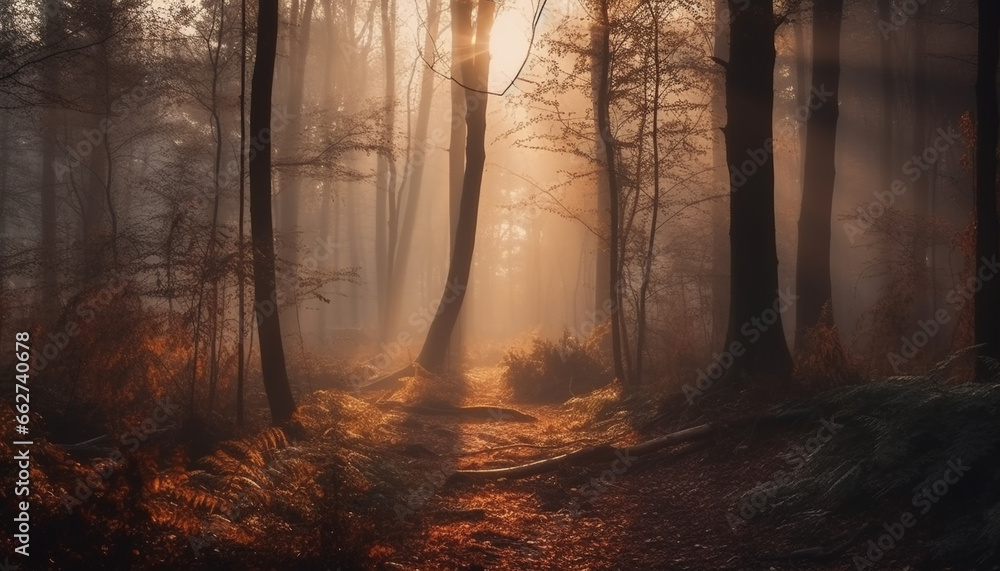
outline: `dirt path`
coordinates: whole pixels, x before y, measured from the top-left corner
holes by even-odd
[[[788,541],[790,534],[775,534],[773,521],[766,524],[739,516],[739,496],[787,466],[779,455],[801,434],[779,434],[751,442],[746,434],[725,432],[711,442],[687,444],[638,459],[624,458],[610,464],[576,468],[520,480],[479,483],[446,483],[444,478],[456,469],[510,466],[557,454],[611,438],[617,443],[631,443],[693,425],[692,421],[665,422],[643,435],[633,430],[613,436],[576,427],[580,421],[561,406],[516,406],[539,419],[534,423],[505,422],[502,418],[481,423],[446,417],[414,415],[400,419],[412,444],[413,461],[426,467],[427,480],[397,500],[402,535],[387,538],[377,550],[384,554],[382,569],[489,569],[493,570],[554,569],[562,570],[637,569],[853,569],[850,554],[842,554],[830,561],[783,561],[770,557],[815,545]],[[471,371],[470,376],[481,385],[469,393],[479,396],[457,404],[501,403],[502,396],[491,379],[496,369]],[[833,522],[829,534],[851,528],[857,522]],[[883,562],[882,569],[903,569],[893,563]],[[576,441],[571,447],[538,449]],[[466,453],[504,447],[497,452]]]
[[[445,477],[456,469],[510,466],[608,440],[611,434],[577,428],[578,419],[557,406],[516,406],[539,420],[535,423],[507,422],[502,418],[479,423],[442,416],[396,415],[407,435],[415,462],[426,466],[427,480],[397,501],[397,513],[403,523],[404,535],[386,540],[384,569],[756,569],[751,532],[732,528],[725,515],[737,509],[737,498],[754,484],[757,473],[762,481],[783,463],[776,457],[781,445],[772,452],[756,445],[753,450],[726,437],[708,446],[696,443],[640,459],[622,458],[615,462],[519,480],[481,483],[445,483]],[[471,397],[458,404],[504,403],[494,368],[470,371]],[[628,444],[679,428],[666,425],[646,436],[629,430],[614,441]],[[502,447],[498,452],[467,453]],[[574,441],[570,447],[554,447]]]

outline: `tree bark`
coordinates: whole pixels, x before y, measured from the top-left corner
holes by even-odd
[[[281,424],[290,420],[296,408],[288,380],[283,351],[280,323],[278,319],[271,200],[271,107],[274,66],[276,53],[278,22],[278,0],[259,0],[256,55],[251,85],[250,132],[262,149],[251,155],[249,165],[251,227],[253,246],[254,291],[263,380],[274,424]]]
[[[591,38],[591,94],[594,104],[593,108],[594,120],[596,170],[597,178],[595,188],[596,197],[597,223],[594,228],[598,230],[593,239],[595,251],[594,255],[595,271],[594,312],[607,320],[608,316],[603,316],[605,303],[613,300],[611,291],[612,277],[612,270],[609,245],[609,234],[611,225],[608,169],[609,165],[605,146],[602,140],[601,122],[600,118],[602,113],[597,102],[601,100],[602,79],[604,72],[602,34],[595,26]],[[610,341],[603,349],[611,349]]]
[[[715,198],[711,203],[712,245],[712,270],[711,279],[712,301],[712,330],[711,345],[719,345],[724,342],[727,330],[730,255],[728,237],[725,230],[728,224],[725,202]],[[725,122],[726,105],[724,79],[721,73],[713,80],[713,114],[719,127],[713,130],[713,147],[714,179],[718,190],[712,194],[723,194],[729,190],[729,173],[726,157],[725,141],[722,126]],[[713,53],[716,62],[725,61],[729,58],[729,12],[727,8],[727,0],[715,0],[715,29]]]
[[[475,55],[463,62],[462,74],[465,79],[466,121],[467,128],[466,159],[462,196],[456,233],[456,242],[440,304],[429,328],[427,338],[416,362],[426,370],[437,373],[443,369],[445,356],[468,286],[475,244],[478,212],[485,158],[486,111],[488,98],[487,92],[490,57],[489,52],[491,28],[493,24],[495,4],[490,0],[480,0],[478,5],[475,36]]]
[[[731,260],[729,328],[724,350],[733,356],[733,364],[727,372],[728,379],[738,379],[744,375],[763,375],[786,376],[791,370],[791,359],[783,332],[781,314],[773,308],[779,304],[774,202],[773,122],[773,75],[775,59],[773,0],[763,0],[743,8],[730,0],[730,8],[734,13],[731,29],[731,57],[726,69],[726,86],[728,123],[725,129],[728,164],[743,177],[731,176],[730,223]]]
[[[380,15],[383,55],[384,89],[382,145],[386,147],[377,160],[375,231],[376,274],[378,334],[380,340],[385,341],[388,334],[388,285],[392,278],[392,268],[390,262],[389,245],[395,246],[395,239],[390,240],[389,233],[395,238],[396,180],[396,169],[394,157],[395,114],[396,104],[395,57],[395,2],[390,5],[390,0],[380,0]]]
[[[837,125],[839,117],[840,37],[844,0],[814,0],[813,12],[812,94],[809,101],[810,114],[806,122],[805,164],[800,215],[796,273],[796,290],[799,297],[796,315],[795,347],[801,350],[807,330],[818,325],[823,306],[832,299],[830,260],[832,206],[835,183],[835,160]],[[831,93],[825,101],[819,98],[821,94]]]
[[[40,255],[42,260],[41,293],[41,306],[46,327],[52,325],[60,311],[58,278],[59,260],[57,253],[57,223],[55,155],[56,151],[56,126],[53,108],[45,107],[42,111],[42,154],[41,209],[41,234]],[[59,32],[61,6],[59,0],[53,0],[46,5],[43,35],[46,44],[51,48],[56,43]],[[53,94],[58,88],[59,80],[59,70],[55,62],[48,62],[44,72],[45,89]],[[6,163],[7,136],[3,141],[5,153],[3,159]]]
[[[1000,222],[998,218],[996,193],[998,127],[1000,120],[997,101],[997,68],[1000,57],[1000,4],[991,0],[979,0],[979,27],[976,95],[977,107],[976,188],[976,259],[974,270],[989,263],[996,264],[1000,251]],[[1000,280],[995,275],[993,279],[983,280],[983,286],[975,295],[975,344],[983,344],[978,355],[1000,360]],[[984,376],[988,367],[979,361],[979,370]]]
[[[660,15],[651,2],[649,7],[653,29],[653,84],[651,141],[653,165],[653,183],[652,210],[649,233],[646,248],[642,281],[640,287],[638,303],[634,379],[637,384],[642,382],[644,352],[647,326],[646,309],[649,285],[655,253],[655,241],[658,224],[661,191],[660,180],[659,128],[658,124],[661,81],[660,73],[659,28]]]
[[[237,270],[238,290],[238,325],[236,417],[238,426],[244,427],[245,343],[246,331],[245,282],[245,254],[244,239],[245,235],[246,169],[246,63],[247,55],[246,0],[241,0],[240,94],[239,98],[240,114],[240,136],[239,185]]]
[[[315,0],[306,0],[300,22],[297,6],[293,6],[289,35],[289,71],[287,80],[289,124],[280,140],[279,157],[284,158],[295,157],[302,129],[303,100],[306,77],[306,64],[308,53],[312,18]],[[297,236],[302,177],[290,169],[282,169],[279,173],[280,208],[279,206],[281,236],[280,245],[281,258],[289,264],[291,274],[296,275],[299,254]],[[283,282],[285,298],[292,302],[287,310],[281,311],[282,317],[286,322],[298,312],[296,280],[290,279]]]
[[[417,209],[422,188],[424,168],[428,152],[427,140],[435,73],[426,63],[421,76],[420,99],[413,138],[415,146],[408,163],[409,172],[405,192],[400,198],[401,214],[397,239],[388,245],[390,259],[386,262],[392,267],[391,275],[387,276],[388,284],[387,314],[386,329],[396,326],[399,322],[404,287],[410,260],[410,255],[417,215]],[[439,30],[440,14],[437,1],[430,1],[428,5],[427,33],[423,48],[425,57],[429,57],[435,46],[436,38]]]
[[[464,149],[464,142],[467,135],[465,122],[457,119],[464,116],[466,111],[464,91],[462,87],[462,60],[470,56],[472,37],[471,21],[469,12],[454,4],[456,0],[452,0],[452,44],[451,49],[452,59],[451,72],[454,80],[450,84],[451,110],[449,154],[449,207],[450,229],[449,240],[450,246],[449,255],[453,255],[457,239],[457,229],[460,211],[465,164]],[[453,333],[449,350],[452,354],[460,353],[463,323],[468,321],[469,307],[460,314]]]
[[[618,177],[615,140],[611,128],[610,110],[611,88],[611,62],[609,0],[601,0],[599,7],[599,20],[592,32],[592,44],[598,64],[596,103],[596,117],[599,134],[599,143],[602,147],[606,166],[609,225],[609,286],[613,309],[611,320],[611,334],[613,369],[615,377],[627,382],[623,361],[621,320],[619,314],[622,310],[620,258],[620,190]]]

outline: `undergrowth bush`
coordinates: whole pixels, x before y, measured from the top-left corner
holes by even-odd
[[[165,431],[133,450],[113,444],[71,456],[63,447],[40,440],[32,450],[32,554],[44,554],[55,568],[86,568],[98,561],[109,568],[157,568],[165,561],[184,568],[281,568],[293,560],[298,568],[365,568],[366,550],[385,534],[385,522],[395,522],[392,504],[387,499],[414,477],[386,458],[386,450],[398,439],[376,407],[338,391],[318,391],[302,402],[295,418],[309,437],[295,442],[281,428],[271,427],[249,435],[221,442],[212,453],[195,460],[189,457],[178,431]],[[0,442],[0,471],[14,472],[14,451],[8,442]],[[13,409],[5,402],[0,404],[0,420],[13,423]],[[12,553],[14,543],[9,536],[0,538],[0,548]],[[13,504],[8,486],[0,490],[0,501]],[[319,534],[302,534],[301,529],[322,530]],[[88,495],[74,501],[79,488]]]
[[[514,399],[523,402],[561,402],[573,397],[584,394],[606,385],[613,379],[610,368],[602,357],[599,345],[599,334],[592,335],[586,342],[582,342],[566,333],[556,342],[535,337],[527,345],[515,346],[508,349],[500,364],[504,367],[503,379],[512,391]]]
[[[799,385],[814,390],[825,390],[857,383],[861,381],[861,376],[857,365],[842,345],[839,330],[833,322],[832,307],[829,301],[822,308],[819,323],[805,332],[803,347],[796,349],[794,367],[794,375]]]
[[[961,358],[961,353],[943,362],[924,375],[888,378],[886,382],[842,387],[818,396],[804,409],[800,406],[783,414],[798,414],[807,409],[842,425],[830,441],[812,455],[803,467],[775,489],[756,488],[744,494],[743,501],[764,493],[773,498],[762,511],[780,514],[796,528],[821,533],[824,523],[835,514],[865,513],[875,502],[899,509],[892,514],[911,510],[919,520],[931,519],[924,527],[936,537],[929,545],[929,556],[936,565],[957,565],[961,568],[1000,562],[1000,419],[1000,363],[989,361],[991,375],[977,383],[954,384],[948,369]],[[971,467],[927,512],[915,508],[914,496],[941,478],[952,461]],[[874,529],[881,529],[882,521],[871,520]]]

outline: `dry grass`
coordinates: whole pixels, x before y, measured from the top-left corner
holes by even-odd
[[[594,337],[585,344],[565,333],[558,342],[535,338],[524,344],[512,346],[503,357],[501,364],[504,368],[503,381],[510,387],[514,399],[523,402],[538,402],[542,403],[561,402],[579,395],[585,394],[608,384],[613,379],[608,366],[602,357]]]

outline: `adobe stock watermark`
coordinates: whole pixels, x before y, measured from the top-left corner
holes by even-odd
[[[81,324],[86,325],[92,322],[97,316],[101,312],[111,304],[114,299],[124,291],[128,282],[113,269],[108,283],[91,298],[78,306],[76,310],[76,317],[81,320],[67,319],[60,329],[47,333],[48,340],[39,341],[44,343],[39,350],[38,345],[32,345],[33,369],[37,372],[44,371],[69,344],[71,340],[82,332]]]
[[[143,85],[135,87],[114,101],[110,107],[109,115],[101,118],[96,127],[89,129],[83,129],[81,133],[83,139],[67,149],[68,158],[62,157],[55,159],[53,163],[53,168],[59,182],[65,182],[66,175],[76,168],[101,145],[105,143],[107,136],[120,122],[125,120],[141,102],[149,98],[149,92]]]
[[[918,320],[916,325],[920,328],[908,337],[900,336],[901,344],[899,353],[893,352],[888,353],[887,358],[893,369],[897,374],[901,374],[901,367],[909,363],[943,328],[965,305],[973,300],[975,294],[981,290],[985,282],[992,280],[1000,271],[1000,264],[995,256],[990,260],[983,256],[977,271],[963,283],[949,291],[944,298],[949,307],[936,309],[933,317],[924,321]]]
[[[284,292],[294,292],[301,281],[296,273],[283,273],[277,274],[276,285],[268,299],[254,302],[254,311],[257,322],[270,317],[278,308],[288,306],[293,300],[287,299],[288,295]],[[324,240],[316,238],[313,246],[303,258],[300,265],[312,271],[318,270],[321,263],[327,260],[339,247],[339,243],[329,236]]]
[[[202,549],[210,546],[220,538],[210,529],[205,529],[199,536],[189,536],[188,543],[193,553],[195,558],[198,558]],[[232,522],[240,518],[243,508],[249,505],[246,493],[241,493],[237,499],[232,503],[225,506],[221,509],[221,514],[227,519]]]
[[[876,563],[883,559],[886,553],[896,547],[906,535],[907,530],[915,526],[917,522],[916,516],[911,511],[905,511],[900,514],[898,521],[886,522],[882,525],[885,532],[875,539],[869,539],[867,543],[867,550],[860,554],[854,555],[852,561],[857,571],[876,567]],[[963,463],[962,458],[948,460],[941,477],[919,491],[914,495],[911,502],[914,508],[919,508],[921,516],[927,514],[949,491],[971,468]]]
[[[875,221],[883,216],[888,208],[893,205],[896,197],[904,195],[909,189],[902,179],[894,179],[890,185],[890,189],[872,192],[875,199],[865,206],[857,206],[858,219],[857,223],[850,221],[844,223],[843,227],[851,244],[855,243],[856,237],[862,235],[871,228]],[[946,132],[942,127],[937,129],[937,137],[924,149],[920,155],[914,155],[902,165],[902,171],[911,183],[915,183],[942,158],[955,143],[961,139],[961,135],[949,126]]]
[[[792,483],[794,475],[800,471],[811,459],[814,454],[824,447],[843,426],[831,420],[820,419],[821,427],[816,431],[815,435],[807,439],[803,446],[797,445],[790,446],[788,450],[779,455],[791,469],[790,473],[780,469],[775,471],[768,480],[754,488],[753,492],[742,497],[737,510],[726,514],[727,521],[734,532],[740,527],[759,514],[777,493],[778,488]]]
[[[776,136],[766,140],[761,148],[746,150],[747,159],[738,165],[733,164],[729,165],[731,191],[735,191],[743,187],[758,171],[775,151],[774,143],[778,139],[792,139],[796,136],[794,124],[782,123]],[[826,89],[824,84],[820,88],[812,87],[808,102],[798,107],[793,117],[797,123],[805,123],[813,112],[819,110],[835,93]]]
[[[215,187],[224,188],[232,184],[240,175],[240,158],[233,158],[228,161],[224,168],[220,167],[217,179],[213,168],[205,171],[204,176],[207,180],[208,185],[196,187],[196,194],[192,201],[182,203],[182,207],[187,211],[204,209],[214,201]],[[282,132],[297,116],[288,112],[287,108],[275,105],[271,111],[271,123],[270,127],[262,129],[247,140],[242,152],[246,154],[248,162],[252,160],[263,150],[265,144],[273,143],[273,136]]]
[[[626,473],[637,459],[629,455],[628,451],[620,449],[615,452],[616,459],[612,461],[609,467],[601,472],[598,476],[592,478],[585,484],[579,487],[575,492],[581,499],[573,498],[566,508],[572,518],[578,517],[582,512],[581,502],[591,504],[607,491],[609,487],[615,484],[618,477]]]
[[[607,298],[603,303],[599,309],[584,312],[585,318],[579,328],[572,326],[567,330],[568,335],[578,340],[588,339],[598,326],[614,316],[618,310],[618,306],[613,299]],[[574,347],[560,343],[556,344],[557,351],[562,362],[566,363],[570,355],[575,351]]]
[[[380,352],[366,363],[383,372],[392,364],[394,360],[404,355],[415,343],[416,337],[427,331],[434,318],[448,305],[457,301],[459,297],[465,290],[466,286],[447,281],[444,293],[440,299],[436,299],[424,306],[412,312],[407,319],[407,323],[414,328],[414,333],[404,329],[397,334],[395,340],[388,342],[381,341],[379,345]],[[352,374],[348,381],[355,393],[360,393],[362,389],[369,379],[357,374]]]
[[[394,507],[394,511],[399,522],[404,523],[408,517],[424,506],[444,485],[451,476],[457,471],[454,460],[447,456],[441,459],[440,465],[425,475],[424,482],[419,486],[409,489],[401,501],[397,501]],[[458,443],[454,443],[452,447],[452,455],[460,455],[462,451]]]
[[[877,24],[883,40],[887,41],[891,33],[897,32],[908,23],[911,19],[919,10],[922,5],[926,4],[927,0],[905,0],[898,5],[892,4],[892,12],[889,21],[880,18]]]
[[[779,316],[793,306],[799,296],[791,293],[790,287],[785,290],[776,290],[777,296],[772,306],[764,310],[760,315],[752,318],[741,326],[740,333],[747,338],[746,342],[734,339],[722,354],[713,353],[713,362],[705,368],[699,369],[695,384],[686,383],[681,387],[689,405],[693,403],[699,398],[709,391],[717,380],[721,379],[725,374],[735,363],[736,358],[745,354],[747,345],[751,345],[760,339],[763,334],[778,321]]]
[[[66,494],[61,501],[69,513],[89,499],[102,486],[104,481],[109,478],[126,463],[125,455],[120,449],[116,448],[107,457],[105,462],[98,460],[93,463],[93,470],[83,478],[77,478],[72,494]],[[161,400],[157,399],[157,405],[150,416],[129,431],[120,435],[120,442],[122,446],[127,447],[127,452],[134,453],[149,436],[157,431],[181,408],[177,405],[170,403],[169,399]]]

